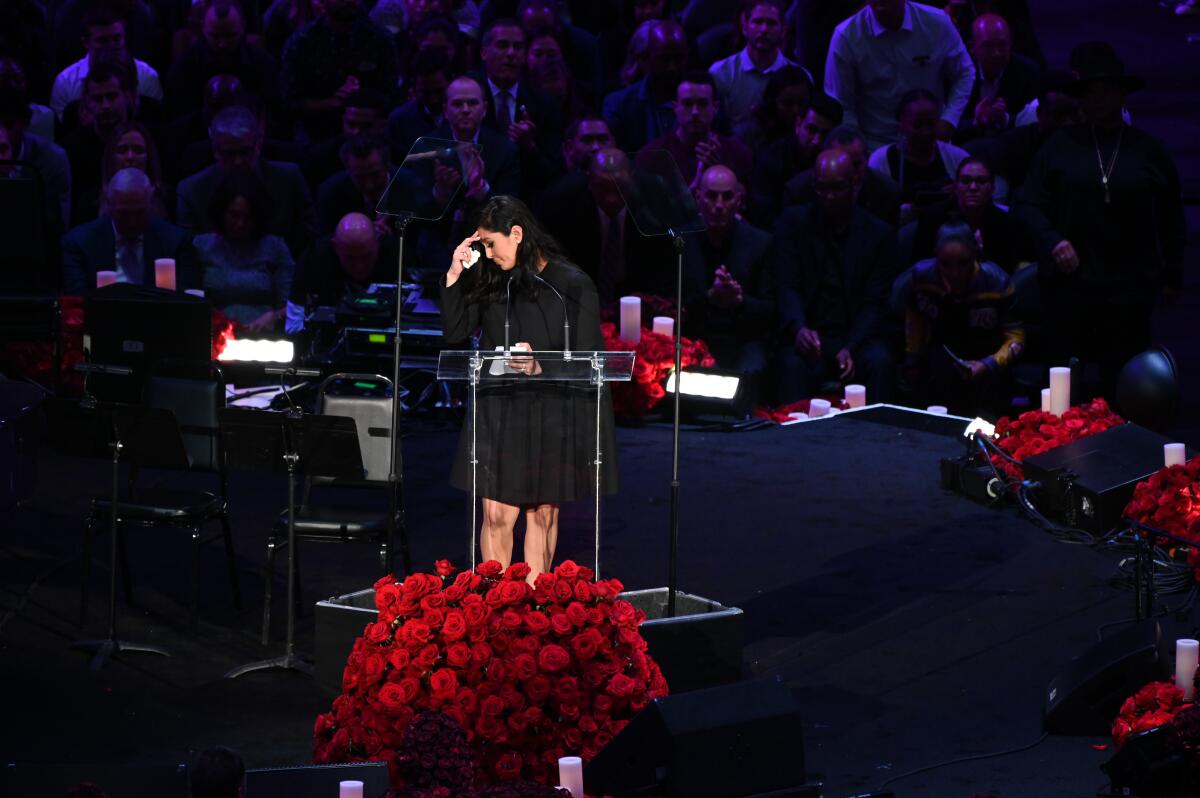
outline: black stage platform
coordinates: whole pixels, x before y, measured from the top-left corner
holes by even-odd
[[[887,778],[941,760],[1019,746],[1039,737],[1042,690],[1062,665],[1096,639],[1096,626],[1132,615],[1132,595],[1109,585],[1115,561],[1088,549],[1054,542],[1011,510],[993,511],[938,487],[938,458],[959,452],[961,443],[946,434],[843,417],[750,433],[688,432],[683,436],[682,588],[744,609],[747,627],[746,673],[782,676],[801,698],[810,775],[826,781],[828,797],[864,793]],[[234,613],[219,548],[205,553],[200,629],[188,631],[190,546],[182,537],[134,531],[130,534],[137,608],[121,605],[129,637],[170,647],[171,659],[126,656],[97,675],[88,672],[86,655],[66,650],[70,640],[103,630],[98,593],[85,628],[75,625],[79,569],[76,555],[88,496],[106,485],[106,465],[48,455],[41,460],[39,492],[29,507],[5,519],[0,562],[0,671],[5,719],[0,752],[8,761],[187,761],[192,751],[220,742],[241,749],[251,766],[301,763],[310,753],[312,721],[332,698],[295,673],[260,673],[232,682],[220,678],[226,668],[266,654],[258,643],[266,527],[284,501],[283,480],[254,477],[235,481],[232,506],[246,611]],[[631,589],[665,583],[670,435],[666,427],[619,430],[622,493],[605,506],[604,562]],[[952,798],[990,790],[1004,796],[1091,796],[1103,781],[1093,739],[1050,738],[1028,753],[936,770],[895,784],[896,795]],[[415,562],[428,568],[438,556],[464,562],[466,499],[444,484],[457,432],[445,426],[410,423],[405,445]],[[368,547],[301,547],[305,603],[369,586],[378,574]],[[591,548],[588,506],[566,512],[558,554],[586,562]],[[300,649],[312,650],[312,615],[300,622]],[[277,622],[271,654],[280,646],[283,625]]]

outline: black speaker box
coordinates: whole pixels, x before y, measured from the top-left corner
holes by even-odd
[[[585,783],[588,793],[616,797],[653,795],[674,798],[702,796],[706,798],[747,798],[751,796],[804,794],[805,768],[800,714],[794,694],[777,679],[736,683],[659,698],[639,714],[585,769]]]
[[[245,791],[246,798],[329,798],[338,794],[338,785],[343,780],[361,781],[364,785],[364,798],[381,798],[390,788],[389,766],[382,761],[346,764],[285,767],[246,770]]]
[[[9,764],[5,769],[2,794],[10,798],[58,798],[84,782],[92,783],[101,789],[111,798],[188,798],[189,790],[186,764],[127,766],[101,764]]]
[[[1167,677],[1169,659],[1166,655],[1159,626],[1155,620],[1145,620],[1111,634],[1072,661],[1062,673],[1051,682],[1047,690],[1044,712],[1045,730],[1054,734],[1100,736],[1110,733],[1112,723],[1125,699],[1149,682]]]

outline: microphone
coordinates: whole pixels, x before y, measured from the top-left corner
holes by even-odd
[[[511,300],[511,285],[514,275],[511,271],[506,284],[506,304],[504,326],[504,350],[505,354],[510,354],[510,322]]]
[[[535,272],[529,272],[534,279],[546,286],[559,298],[564,314],[563,326],[564,330],[564,361],[569,361],[571,358],[570,343],[570,328],[565,299],[555,287]]]

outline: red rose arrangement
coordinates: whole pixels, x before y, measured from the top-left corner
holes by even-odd
[[[611,383],[615,415],[622,418],[641,419],[666,396],[664,382],[674,367],[674,338],[643,327],[639,342],[635,344],[621,340],[616,324],[602,323],[601,328],[606,351],[634,351],[636,355],[632,381]],[[717,364],[703,341],[681,338],[681,363],[684,368],[693,365],[712,367]]]
[[[1141,525],[1168,533],[1172,536],[1200,544],[1200,458],[1195,458],[1187,463],[1163,468],[1135,487],[1133,497],[1124,509],[1124,517]]]
[[[1089,403],[1071,408],[1060,417],[1040,410],[1027,411],[1014,420],[1004,417],[998,421],[995,428],[996,444],[1018,463],[1014,463],[998,454],[992,454],[992,462],[1011,479],[1022,480],[1024,476],[1020,461],[1077,440],[1125,423],[1123,419],[1111,410],[1103,398],[1097,398]]]
[[[589,761],[651,700],[667,694],[667,685],[637,628],[645,615],[617,596],[624,588],[618,580],[593,580],[593,572],[568,560],[528,585],[529,567],[521,562],[505,569],[492,560],[451,580],[452,564],[439,560],[435,574],[415,573],[400,583],[387,576],[375,584],[378,618],[355,643],[343,674],[343,692],[314,724],[314,762],[319,763],[373,760],[393,762],[393,784],[402,788],[405,778],[393,761],[414,715],[427,709],[442,713],[463,727],[477,763],[476,785],[526,779],[549,785],[556,783],[558,758],[576,754]]]
[[[212,352],[211,357],[213,361],[218,360],[220,355],[224,350],[228,342],[235,339],[235,329],[234,322],[227,317],[224,312],[214,306],[212,310],[212,329],[211,342]]]
[[[1120,749],[1130,736],[1172,723],[1178,713],[1186,707],[1191,707],[1193,703],[1184,701],[1184,693],[1174,683],[1162,682],[1153,682],[1146,685],[1135,694],[1125,700],[1112,727],[1112,734],[1115,746]]]

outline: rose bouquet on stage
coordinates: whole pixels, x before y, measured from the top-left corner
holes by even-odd
[[[651,700],[667,694],[667,685],[637,628],[645,615],[618,596],[624,587],[615,579],[593,581],[592,570],[567,561],[528,584],[529,567],[521,562],[505,569],[494,560],[451,578],[453,566],[439,560],[435,574],[416,573],[400,582],[387,576],[375,585],[379,621],[369,624],[354,645],[343,674],[343,692],[315,722],[314,762],[323,763],[373,760],[389,762],[396,787],[404,782],[395,757],[411,721],[424,710],[439,711],[462,725],[472,750],[478,780],[483,783],[526,779],[554,785],[560,756],[578,755],[589,761]]]

